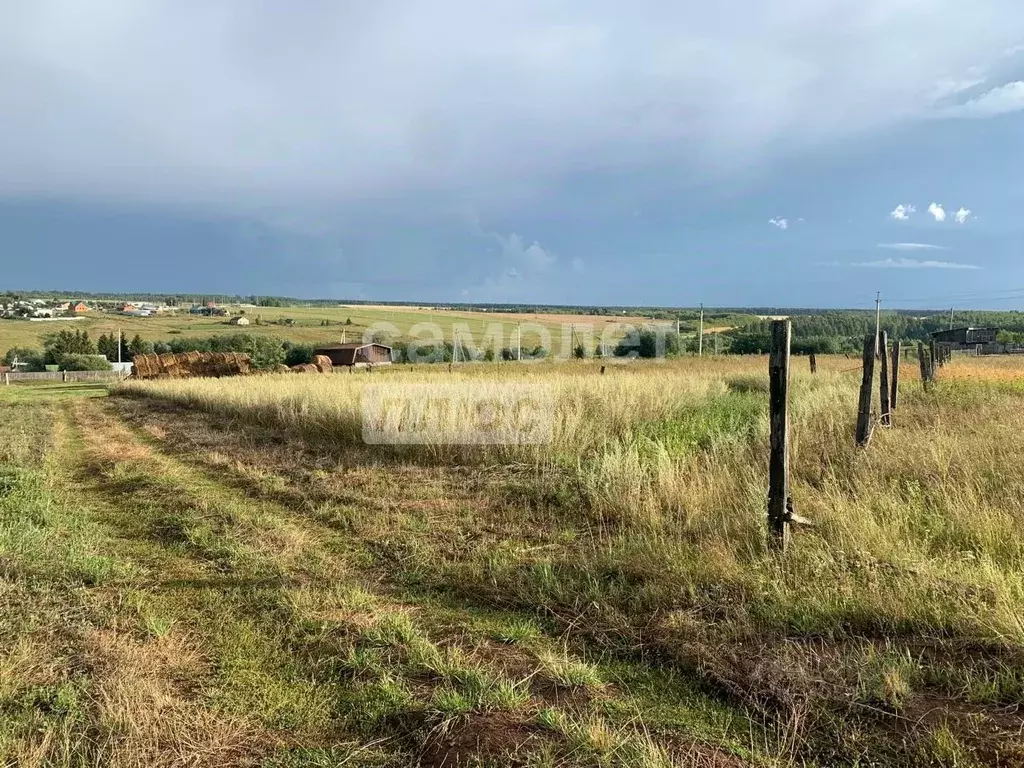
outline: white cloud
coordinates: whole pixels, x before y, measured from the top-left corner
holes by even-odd
[[[773,225],[782,230],[787,230],[789,226],[789,221],[785,218],[778,218],[774,217],[769,220],[769,224]]]
[[[495,233],[494,236],[500,245],[503,259],[512,265],[511,269],[516,271],[516,278],[521,275],[532,276],[536,274],[545,272],[555,265],[557,258],[536,241],[527,247],[522,237],[515,233],[505,236]]]
[[[880,248],[901,251],[936,250],[946,250],[946,246],[911,242],[901,242],[899,243],[881,243],[877,245]]]
[[[941,269],[964,270],[976,270],[981,268],[976,265],[927,260],[918,260],[906,258],[894,259],[890,258],[883,260],[855,263],[850,263],[853,267],[876,268],[915,269]]]
[[[962,224],[966,223],[969,219],[971,217],[972,211],[963,207],[962,207],[957,211],[955,212],[954,216],[957,223]]]
[[[495,261],[470,288],[473,301],[536,301],[539,293],[554,287],[557,292],[565,290],[565,286],[571,275],[585,271],[585,261],[579,257],[565,260],[535,241],[528,245],[526,240],[517,233],[504,234],[493,232],[481,232],[480,234],[498,243],[500,247],[496,255],[493,248],[489,249],[490,259]]]
[[[908,220],[911,214],[916,213],[916,207],[911,204],[900,204],[889,214],[891,218],[898,220]]]
[[[931,214],[937,222],[944,222],[947,215],[942,205],[932,202],[927,209],[929,214]]]
[[[1014,81],[992,89],[977,97],[964,103],[944,108],[940,111],[940,115],[946,117],[969,118],[981,119],[1024,110],[1024,81]]]

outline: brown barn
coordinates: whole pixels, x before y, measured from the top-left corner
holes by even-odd
[[[392,347],[377,343],[346,343],[318,347],[313,350],[314,354],[329,357],[333,366],[353,366],[390,364],[392,360]]]

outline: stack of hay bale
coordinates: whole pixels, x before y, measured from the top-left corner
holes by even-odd
[[[292,366],[290,370],[297,373],[333,373],[333,364],[329,357],[322,355],[315,355],[312,363],[301,364]]]
[[[139,355],[133,358],[135,377],[142,379],[163,378],[218,377],[249,374],[251,370],[251,360],[248,354],[231,352],[227,353],[191,352],[187,353],[154,355]]]

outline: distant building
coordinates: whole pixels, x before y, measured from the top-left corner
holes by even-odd
[[[975,349],[979,346],[983,347],[996,344],[996,339],[1000,329],[993,327],[984,327],[980,328],[967,327],[935,332],[930,335],[936,343],[956,349]]]
[[[77,314],[81,314],[85,313],[89,311],[89,307],[81,301],[70,304],[69,311]]]
[[[139,308],[135,304],[131,303],[125,303],[119,306],[118,311],[122,313],[132,313],[137,312]]]
[[[232,325],[239,326],[248,326],[251,322],[246,317],[242,315],[238,315],[231,318],[228,322]]]
[[[377,343],[347,343],[343,344],[324,345],[313,350],[314,355],[322,355],[329,358],[334,366],[358,366],[390,364],[392,360],[392,347]]]

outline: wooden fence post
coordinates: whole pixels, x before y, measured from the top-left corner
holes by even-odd
[[[888,359],[889,354],[887,332],[882,329],[879,333],[880,367],[880,423],[884,426],[890,425],[890,417]]]
[[[816,374],[817,366],[816,361],[816,357],[815,353],[811,352],[809,356],[809,360],[810,370],[811,374]]]
[[[856,430],[856,442],[858,446],[863,447],[867,445],[871,437],[870,423],[875,353],[875,334],[866,334],[862,358],[863,374],[860,392]]]
[[[785,553],[789,537],[789,497],[788,474],[789,467],[788,454],[788,394],[791,324],[788,319],[771,322],[771,347],[769,361],[770,399],[770,448],[768,510],[769,548]]]
[[[901,342],[898,340],[894,340],[892,350],[891,373],[891,388],[889,402],[889,409],[890,425],[892,420],[892,414],[897,410],[898,398],[898,386],[900,363],[900,358]]]
[[[922,385],[927,389],[928,377],[928,373],[927,364],[923,342],[919,341],[918,344],[918,351],[920,374]]]

